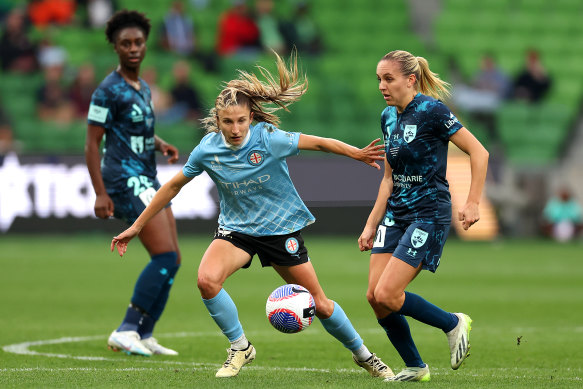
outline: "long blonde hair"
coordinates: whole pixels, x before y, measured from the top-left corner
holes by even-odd
[[[424,57],[417,57],[406,51],[402,50],[394,50],[383,56],[381,60],[392,60],[398,62],[402,73],[406,78],[413,73],[416,77],[416,85],[417,91],[435,98],[440,99],[446,98],[450,96],[450,84],[440,79],[438,75],[430,70],[428,62]]]
[[[224,88],[219,94],[215,101],[215,105],[209,112],[208,116],[200,121],[207,133],[220,131],[217,124],[218,111],[236,105],[247,105],[254,116],[254,120],[258,122],[262,121],[278,126],[281,119],[274,113],[281,109],[289,111],[287,107],[294,102],[298,101],[308,88],[308,81],[306,76],[300,77],[297,64],[297,54],[294,50],[290,58],[289,68],[278,54],[274,52],[276,59],[279,81],[277,81],[269,71],[263,67],[255,66],[266,81],[262,81],[254,74],[238,70],[239,77],[224,84]]]

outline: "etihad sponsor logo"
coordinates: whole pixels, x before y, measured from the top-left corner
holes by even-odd
[[[262,183],[263,184],[270,180],[270,175],[264,175],[258,177],[254,179],[245,180],[236,182],[220,182],[220,185],[227,189],[234,195],[243,195],[263,189]]]

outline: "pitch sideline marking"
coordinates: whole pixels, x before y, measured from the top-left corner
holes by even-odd
[[[5,352],[23,355],[29,355],[59,358],[92,361],[101,361],[128,362],[124,359],[89,356],[77,356],[66,354],[39,352],[29,348],[33,346],[39,346],[77,342],[83,342],[104,339],[103,335],[96,336],[74,337],[65,337],[54,339],[31,341],[8,345],[1,347]],[[336,373],[340,372],[351,373],[360,373],[361,369],[322,369],[302,367],[303,368],[277,367],[264,367],[254,365],[245,369],[260,370],[268,369],[272,370],[293,371],[304,371],[326,373]],[[188,366],[196,370],[214,370],[220,364],[214,363],[204,363],[173,361],[161,361],[136,359],[137,362],[153,364],[180,365]],[[47,371],[57,371],[62,370],[73,371],[86,371],[99,370],[96,368],[66,368],[62,369],[44,368],[41,367],[37,368],[22,368],[0,369],[0,371],[36,371],[40,370]],[[224,335],[219,332],[199,332],[195,333],[183,332],[177,333],[162,334],[161,337],[194,337]],[[117,371],[146,370],[156,370],[151,368],[124,368],[120,369],[112,369]]]

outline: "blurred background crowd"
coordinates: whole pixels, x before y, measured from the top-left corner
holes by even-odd
[[[428,59],[431,69],[453,85],[449,104],[463,124],[479,138],[492,154],[486,194],[496,210],[502,234],[512,236],[543,234],[567,241],[581,233],[583,186],[583,126],[581,122],[581,98],[583,94],[583,1],[577,0],[491,0],[480,2],[461,0],[149,0],[0,0],[0,156],[12,151],[20,155],[82,155],[88,105],[95,86],[117,65],[117,59],[103,32],[106,21],[119,8],[137,9],[148,14],[153,26],[148,42],[148,53],[140,75],[152,87],[158,134],[187,154],[203,135],[199,121],[213,104],[221,82],[236,76],[236,69],[251,70],[257,64],[270,68],[274,62],[272,49],[284,57],[297,47],[302,68],[311,83],[309,93],[282,116],[282,129],[300,129],[322,136],[331,136],[361,147],[380,135],[379,118],[385,103],[378,93],[375,73],[376,63],[388,50],[403,49]],[[572,228],[556,227],[567,220]]]

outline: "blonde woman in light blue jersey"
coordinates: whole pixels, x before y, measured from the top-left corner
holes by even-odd
[[[116,245],[120,256],[126,252],[128,243],[154,215],[162,209],[194,177],[206,171],[218,188],[220,204],[219,227],[199,266],[197,283],[204,303],[213,319],[231,343],[227,360],[217,372],[216,377],[235,377],[242,367],[255,358],[256,350],[244,334],[235,304],[223,287],[227,278],[240,269],[250,266],[253,256],[257,254],[262,266],[272,266],[286,282],[304,286],[314,297],[317,315],[326,330],[352,352],[354,362],[374,376],[386,378],[393,375],[391,369],[369,351],[340,306],[326,297],[311,262],[300,231],[315,220],[299,196],[290,178],[285,158],[298,154],[300,150],[324,151],[346,156],[380,169],[376,161],[383,159],[382,145],[376,145],[379,139],[360,149],[334,139],[318,137],[297,132],[286,132],[277,128],[280,119],[274,113],[298,100],[307,91],[307,80],[299,77],[296,57],[288,69],[283,61],[277,56],[278,81],[264,68],[258,68],[266,81],[260,81],[255,75],[241,71],[238,78],[227,83],[216,99],[215,106],[203,122],[209,132],[194,149],[183,169],[159,190],[150,204],[131,227],[113,239],[111,245],[112,252]]]

